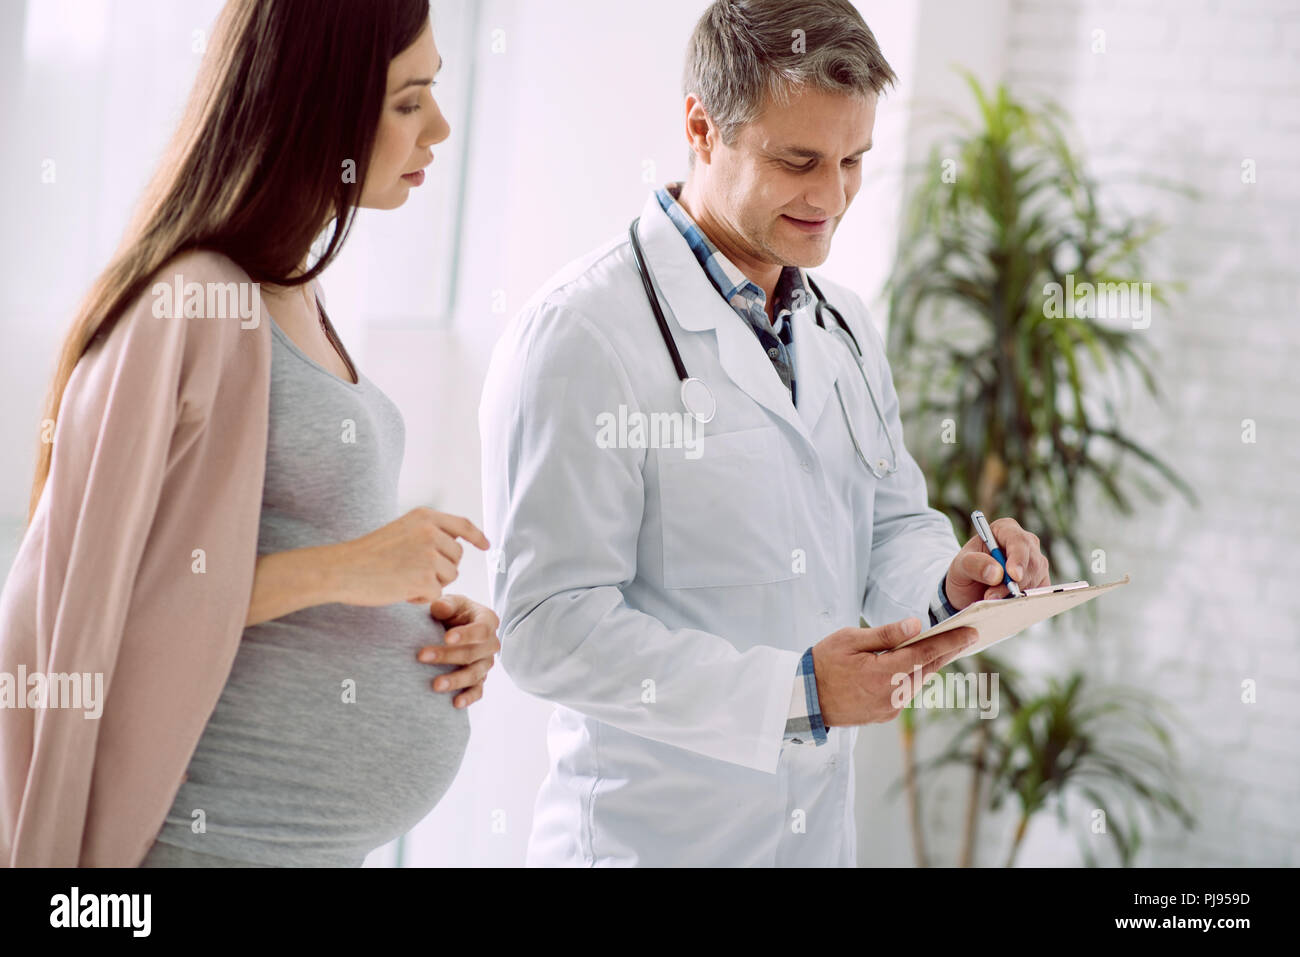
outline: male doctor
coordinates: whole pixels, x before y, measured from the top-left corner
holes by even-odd
[[[493,603],[502,623],[502,664],[520,688],[557,704],[548,731],[550,769],[536,800],[528,865],[851,866],[856,863],[853,750],[858,726],[897,717],[894,675],[931,674],[976,638],[966,627],[893,651],[894,646],[981,597],[1007,595],[1001,568],[976,536],[960,547],[944,514],[928,507],[925,478],[903,444],[898,401],[880,336],[855,293],[813,276],[825,299],[842,313],[862,351],[861,367],[828,311],[818,326],[806,268],[825,261],[835,229],[859,189],[879,92],[895,78],[865,22],[846,0],[718,0],[700,18],[689,45],[685,75],[685,132],[692,155],[690,179],[652,192],[640,213],[637,235],[672,339],[695,393],[687,416],[679,372],[646,294],[628,232],[562,270],[515,316],[494,352],[480,409],[486,534],[501,547],[491,566]],[[991,523],[1015,580],[1025,588],[1049,583],[1038,539],[1007,517]],[[881,406],[877,417],[864,376]]]

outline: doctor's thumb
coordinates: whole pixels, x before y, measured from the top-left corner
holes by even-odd
[[[901,643],[920,634],[922,628],[920,620],[914,616],[902,620],[871,628],[856,630],[861,637],[857,648],[862,651],[886,651],[892,649]]]

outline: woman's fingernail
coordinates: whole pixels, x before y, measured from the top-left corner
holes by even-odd
[[[419,658],[420,661],[428,663],[436,660],[438,656],[436,651],[426,649],[420,653]]]
[[[455,643],[459,641],[460,635],[456,633],[453,633],[446,635],[445,639],[448,644]]]

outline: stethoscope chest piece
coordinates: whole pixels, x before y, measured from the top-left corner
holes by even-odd
[[[696,377],[691,376],[681,380],[680,395],[682,404],[686,411],[701,423],[708,423],[712,421],[716,413],[716,400],[707,384],[702,380]]]

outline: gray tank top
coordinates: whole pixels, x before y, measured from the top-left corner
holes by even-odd
[[[187,774],[156,840],[160,843],[233,860],[284,866],[359,866],[367,853],[405,833],[431,810],[449,788],[470,739],[467,710],[453,707],[453,693],[432,690],[432,679],[459,666],[418,663],[415,652],[426,644],[442,644],[443,628],[424,605],[401,603],[378,608],[332,603],[309,608],[246,628],[226,685],[192,757]],[[359,371],[357,383],[345,382],[306,355],[271,319],[273,340],[267,456],[258,544],[258,555],[357,538],[399,517],[396,492],[406,433],[399,409]]]

